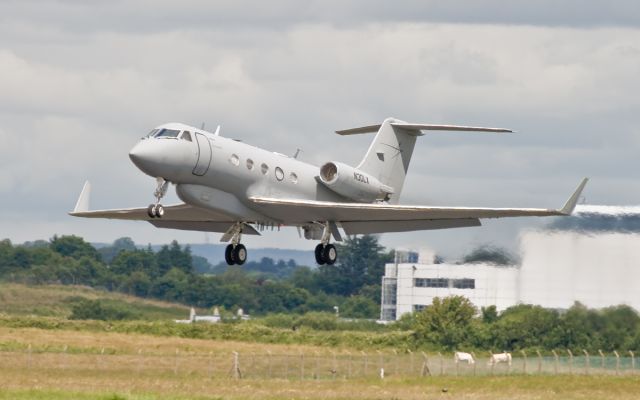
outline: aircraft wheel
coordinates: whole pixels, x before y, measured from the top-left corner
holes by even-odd
[[[315,253],[314,251],[316,261],[318,265],[322,265],[325,264],[325,260],[323,254],[324,247],[322,244],[318,244],[315,249]]]
[[[154,213],[156,218],[162,218],[164,214],[164,209],[162,205],[160,204],[158,204],[155,208]]]
[[[154,204],[150,204],[147,209],[148,216],[151,218],[155,218],[156,217],[154,207],[155,209],[155,205]]]
[[[234,249],[232,244],[230,244],[226,247],[225,252],[225,261],[226,261],[228,265],[234,265],[235,263],[234,256],[233,258]]]
[[[327,265],[332,265],[336,262],[337,258],[337,251],[334,245],[332,244],[327,244],[324,248],[322,254],[323,258],[325,261]]]
[[[242,265],[246,262],[247,256],[247,251],[245,246],[241,244],[237,244],[233,250],[233,258],[236,264],[238,265]]]

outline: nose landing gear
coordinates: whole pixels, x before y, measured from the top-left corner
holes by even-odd
[[[148,216],[151,218],[161,218],[164,214],[164,208],[160,203],[161,199],[165,196],[169,186],[169,182],[162,178],[158,177],[157,180],[157,187],[154,192],[154,196],[156,197],[156,201],[154,204],[150,204],[147,209]]]

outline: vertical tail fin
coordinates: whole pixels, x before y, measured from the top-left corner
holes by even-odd
[[[382,124],[366,126],[344,130],[336,131],[337,134],[345,135],[377,132],[377,133],[365,156],[357,168],[369,174],[377,179],[383,184],[392,187],[394,192],[388,202],[394,205],[398,203],[417,137],[423,135],[422,131],[456,131],[479,132],[490,132],[499,133],[512,131],[508,129],[469,126],[408,123],[394,118],[386,118]]]
[[[371,175],[377,179],[383,184],[391,187],[394,191],[389,200],[390,204],[397,204],[401,193],[416,141],[416,136],[421,135],[420,131],[408,130],[391,124],[404,122],[392,118],[388,118],[380,125],[375,137],[363,159],[357,167],[358,169]]]

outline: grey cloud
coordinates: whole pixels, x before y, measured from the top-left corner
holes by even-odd
[[[424,204],[558,206],[584,174],[594,177],[586,193],[591,201],[614,204],[632,203],[640,197],[636,157],[640,136],[637,126],[640,56],[640,31],[615,14],[632,3],[619,2],[598,14],[590,4],[571,19],[569,10],[578,3],[532,3],[519,8],[483,1],[484,7],[459,3],[408,2],[403,6],[324,3],[296,6],[289,2],[241,4],[212,2],[180,3],[136,1],[94,4],[83,2],[2,2],[0,10],[0,126],[0,198],[2,202],[0,237],[31,239],[76,231],[94,240],[109,241],[126,233],[141,242],[166,240],[173,237],[195,239],[203,235],[157,230],[147,225],[77,220],[66,217],[86,177],[93,181],[95,207],[142,206],[152,200],[153,181],[131,166],[126,154],[135,141],[155,125],[172,120],[198,125],[204,121],[209,128],[222,123],[222,133],[271,150],[291,154],[301,146],[303,159],[318,164],[331,159],[357,164],[372,136],[336,137],[332,130],[377,122],[388,116],[419,122],[505,126],[519,131],[512,135],[433,134],[419,139],[404,194],[407,202]],[[455,240],[487,242],[485,236],[510,237],[519,225],[501,221],[476,230],[383,236],[384,244]],[[256,243],[277,245],[281,236],[269,235]],[[527,13],[530,20],[521,24],[513,15]],[[308,242],[293,240],[294,245],[307,249]]]

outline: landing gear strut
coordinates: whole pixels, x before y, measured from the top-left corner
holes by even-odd
[[[328,223],[326,223],[322,236],[321,243],[316,246],[314,253],[317,264],[321,265],[325,264],[332,265],[336,262],[337,258],[337,250],[334,245],[329,243],[331,232],[330,228]]]
[[[231,242],[225,249],[225,260],[228,265],[242,265],[246,262],[247,258],[247,251],[246,247],[242,244],[240,242],[242,231],[242,223],[237,223],[232,227],[230,231],[231,237]]]
[[[156,198],[156,202],[154,204],[150,204],[147,209],[147,212],[150,218],[161,218],[164,214],[164,209],[160,202],[165,195],[167,191],[169,186],[169,182],[162,178],[158,177],[157,180],[157,187],[154,193],[154,197]]]

